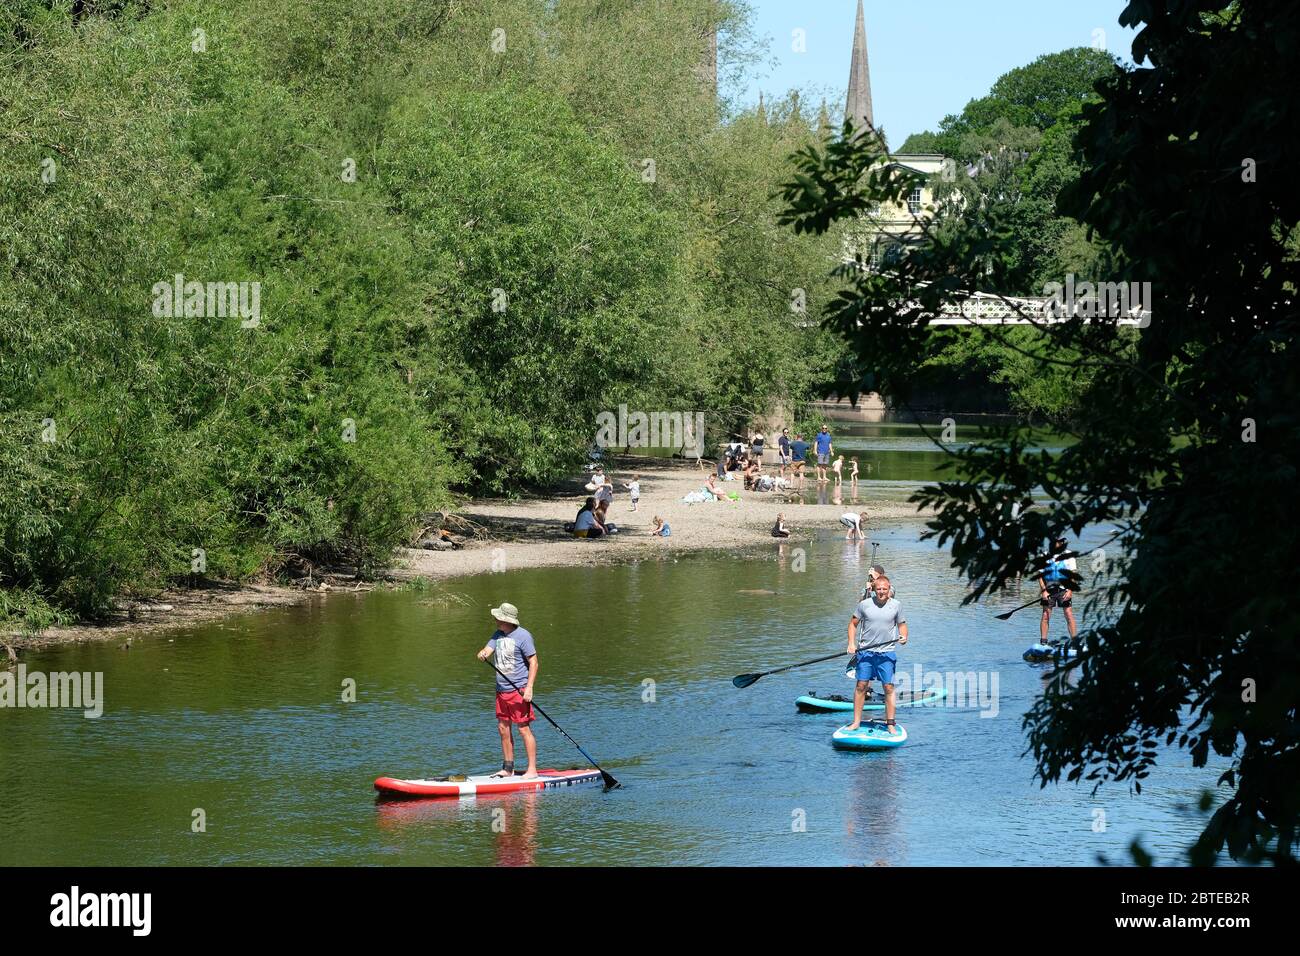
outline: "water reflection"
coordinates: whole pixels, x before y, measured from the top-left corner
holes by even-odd
[[[900,808],[903,772],[902,754],[891,751],[859,752],[836,751],[845,763],[855,763],[848,775],[848,801],[845,807],[845,831],[852,852],[859,862],[867,864],[901,862],[906,856],[906,840]]]
[[[394,843],[399,847],[418,833],[408,831],[442,827],[485,829],[492,834],[493,864],[500,866],[534,866],[539,843],[539,801],[543,796],[536,792],[509,794],[487,794],[461,799],[435,798],[420,800],[376,800],[376,818],[379,832],[401,838]]]

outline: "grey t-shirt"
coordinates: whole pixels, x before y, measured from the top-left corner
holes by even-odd
[[[533,636],[524,627],[516,627],[508,636],[497,630],[487,644],[494,649],[494,663],[497,669],[513,680],[517,687],[512,686],[498,674],[495,678],[497,691],[502,692],[522,692],[528,681],[528,658],[536,654]]]
[[[854,615],[858,622],[856,636],[858,647],[862,648],[871,645],[883,645],[871,647],[871,653],[887,653],[897,650],[897,627],[907,622],[898,599],[890,597],[883,605],[878,605],[874,598],[868,598],[857,605]]]

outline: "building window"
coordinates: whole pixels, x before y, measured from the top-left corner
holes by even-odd
[[[918,215],[922,207],[922,191],[920,187],[916,187],[911,192],[908,199],[908,205],[909,213],[913,215]]]

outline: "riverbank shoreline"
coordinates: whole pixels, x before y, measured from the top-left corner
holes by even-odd
[[[34,650],[62,644],[117,639],[210,622],[238,614],[327,599],[332,594],[408,586],[420,580],[438,582],[460,577],[543,567],[588,567],[623,564],[692,552],[757,550],[775,543],[770,532],[779,512],[793,532],[787,543],[795,547],[815,534],[844,534],[837,518],[846,511],[864,512],[867,533],[880,524],[918,516],[917,506],[895,501],[873,501],[871,484],[860,482],[856,497],[846,482],[836,495],[834,482],[828,483],[825,505],[778,494],[738,491],[741,501],[687,504],[681,498],[701,488],[709,473],[692,463],[620,458],[613,465],[616,494],[609,514],[620,532],[603,539],[577,539],[565,532],[587,493],[578,479],[552,491],[517,499],[468,501],[454,513],[469,524],[457,523],[456,530],[473,529],[461,549],[442,551],[400,548],[386,572],[370,582],[325,574],[314,589],[264,583],[211,583],[199,588],[169,589],[151,600],[128,603],[109,622],[53,627],[31,637],[8,635],[3,641],[17,650]],[[635,474],[641,479],[641,499],[634,513],[624,485]],[[664,518],[672,532],[665,539],[649,534],[655,514]],[[740,482],[725,482],[725,490],[740,489]],[[805,489],[818,487],[805,477]]]

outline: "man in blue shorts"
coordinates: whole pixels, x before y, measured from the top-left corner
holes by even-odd
[[[803,440],[803,435],[797,433],[794,440],[791,444],[792,464],[794,476],[797,480],[798,486],[802,487],[804,470],[809,444]]]
[[[816,468],[817,472],[817,482],[828,481],[827,470],[833,450],[832,441],[827,426],[823,425],[815,439],[815,447],[817,458]]]
[[[848,653],[855,655],[857,683],[855,687],[853,722],[844,729],[853,731],[861,725],[863,708],[870,681],[879,680],[884,687],[886,725],[890,733],[896,735],[894,681],[897,647],[908,642],[908,628],[899,601],[890,595],[892,585],[882,573],[874,578],[872,596],[858,604],[848,624]]]

